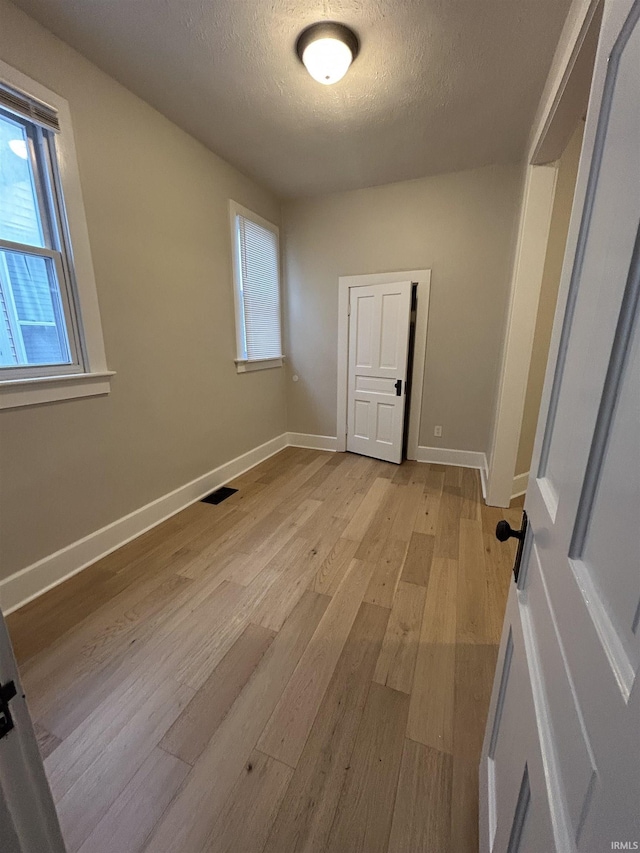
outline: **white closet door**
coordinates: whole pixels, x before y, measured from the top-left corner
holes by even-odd
[[[402,458],[412,283],[409,281],[350,288],[347,450],[391,462],[400,463]]]

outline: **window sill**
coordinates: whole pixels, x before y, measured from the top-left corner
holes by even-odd
[[[0,381],[0,409],[15,408],[83,397],[105,395],[110,392],[111,377],[116,374],[112,371],[106,371],[97,373],[85,373],[12,380]]]
[[[281,357],[255,360],[244,360],[236,359],[235,363],[237,372],[242,373],[281,367],[283,366],[284,356]]]

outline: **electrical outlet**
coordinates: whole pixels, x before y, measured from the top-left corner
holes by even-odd
[[[442,435],[442,427],[441,425],[437,425],[434,429],[434,436],[437,437],[441,437]]]

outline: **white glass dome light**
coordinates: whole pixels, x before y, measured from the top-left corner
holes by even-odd
[[[336,83],[344,77],[358,53],[359,47],[358,39],[354,32],[344,25],[334,22],[320,22],[305,29],[297,39],[296,50],[299,57],[312,77],[318,82],[324,85],[331,85]]]

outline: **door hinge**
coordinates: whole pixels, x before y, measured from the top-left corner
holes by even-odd
[[[4,738],[14,727],[14,723],[9,706],[9,702],[16,696],[17,692],[14,681],[10,681],[5,684],[0,684],[0,739]]]
[[[515,538],[519,541],[513,569],[514,581],[518,584],[524,545],[528,524],[528,519],[527,512],[523,510],[522,522],[520,530],[514,530],[506,520],[502,520],[498,522],[495,533],[496,537],[499,541],[504,542],[511,538]]]
[[[351,314],[351,306],[349,302],[348,306],[347,315],[350,316]]]

